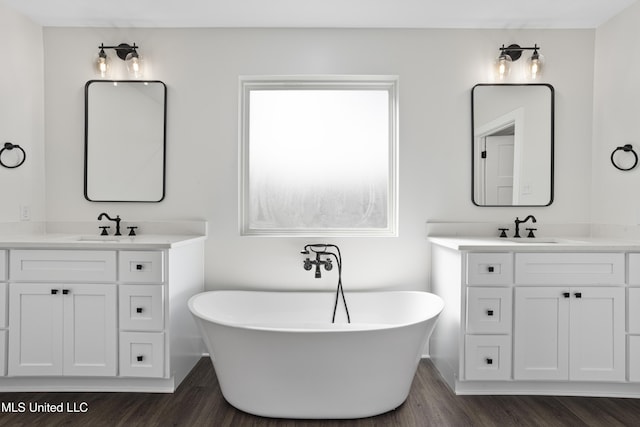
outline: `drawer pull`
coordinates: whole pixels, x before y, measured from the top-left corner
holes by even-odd
[[[487,316],[494,316],[494,310],[487,310]]]
[[[582,298],[582,294],[581,292],[577,292],[573,294],[575,295],[574,296],[577,298]]]
[[[62,295],[67,295],[69,294],[69,290],[67,289],[63,289],[62,293],[64,294]]]
[[[57,294],[59,290],[55,289],[51,289],[51,293],[52,295],[56,295]]]
[[[141,313],[143,312],[143,308],[141,307],[137,307],[136,309],[136,313]]]
[[[136,266],[136,270],[140,271],[141,270],[143,269],[143,265],[141,264],[137,264]]]
[[[487,267],[488,272],[493,273],[495,269],[494,266],[488,266],[488,269]]]
[[[140,355],[136,357],[136,358],[138,362],[142,362],[144,360],[144,356]]]
[[[486,361],[487,365],[492,365],[493,363],[493,359],[491,358],[486,358]]]
[[[564,298],[568,298],[570,297],[570,293],[568,292],[564,292],[563,294]]]

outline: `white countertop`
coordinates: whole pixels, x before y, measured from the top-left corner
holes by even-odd
[[[74,249],[163,249],[172,248],[206,239],[204,235],[140,235],[131,237],[127,236],[105,236],[59,233],[48,233],[44,234],[32,234],[0,236],[0,249]]]
[[[76,222],[28,222],[0,223],[0,249],[109,249],[113,250],[122,249],[168,249],[207,239],[207,221],[195,221],[142,221],[124,222],[121,227],[123,236],[100,236],[98,226],[106,224],[98,221]],[[137,236],[128,236],[127,224],[137,226]]]
[[[458,236],[452,237],[440,236],[427,238],[431,243],[451,249],[462,251],[498,251],[557,252],[580,251],[631,251],[640,250],[640,240],[630,240],[610,238],[578,237],[559,237],[555,238],[544,237],[528,238],[524,237],[519,239],[491,237],[464,237]]]

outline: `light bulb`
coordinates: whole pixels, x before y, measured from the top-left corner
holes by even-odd
[[[130,76],[134,78],[139,78],[143,77],[143,63],[136,50],[130,53],[127,57],[126,62],[128,71]]]
[[[102,48],[99,53],[99,56],[96,62],[96,67],[99,74],[101,78],[108,77],[110,69],[110,63],[109,59]]]
[[[510,56],[506,54],[502,53],[496,60],[495,65],[495,73],[497,78],[501,81],[507,78],[510,72],[512,60]]]
[[[532,80],[538,80],[542,74],[544,62],[544,57],[535,50],[533,54],[528,60],[527,67],[527,77]]]

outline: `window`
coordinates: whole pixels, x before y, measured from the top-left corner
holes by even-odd
[[[240,199],[241,231],[243,235],[356,236],[397,236],[397,156],[398,78],[386,76],[323,76],[319,77],[244,77],[240,79],[241,194]]]

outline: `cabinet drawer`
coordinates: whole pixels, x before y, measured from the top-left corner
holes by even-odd
[[[8,324],[8,287],[6,283],[0,283],[0,328],[6,328]]]
[[[164,277],[163,252],[159,251],[121,251],[119,254],[119,267],[120,281],[132,283],[162,283]]]
[[[515,258],[515,280],[517,284],[532,285],[542,284],[549,285],[623,285],[625,281],[625,253],[516,253]]]
[[[4,281],[7,280],[7,251],[5,250],[0,250],[0,281]]]
[[[164,327],[163,292],[163,285],[121,285],[119,288],[119,310],[120,328],[124,330],[147,331],[162,331]]]
[[[468,380],[509,380],[511,372],[511,337],[503,335],[499,336],[485,335],[467,335],[465,338],[465,378]]]
[[[640,285],[640,253],[629,253],[628,258],[628,280],[630,285]]]
[[[628,304],[627,308],[628,318],[628,332],[631,334],[640,334],[640,288],[628,288]]]
[[[467,285],[507,285],[513,282],[513,264],[512,259],[513,257],[511,253],[469,253],[467,256]]]
[[[628,347],[629,351],[628,356],[629,366],[628,377],[629,381],[640,382],[640,336],[628,336]]]
[[[7,330],[0,330],[0,376],[5,376],[7,373]]]
[[[35,281],[60,281],[83,282],[111,282],[116,280],[116,257],[114,251],[60,250],[12,250],[9,257],[10,269],[10,279],[14,280]]]
[[[120,332],[120,376],[137,377],[163,377],[164,373],[164,333],[140,332]]]
[[[512,288],[493,288],[471,287],[467,289],[467,333],[507,334],[511,332],[512,316]]]

